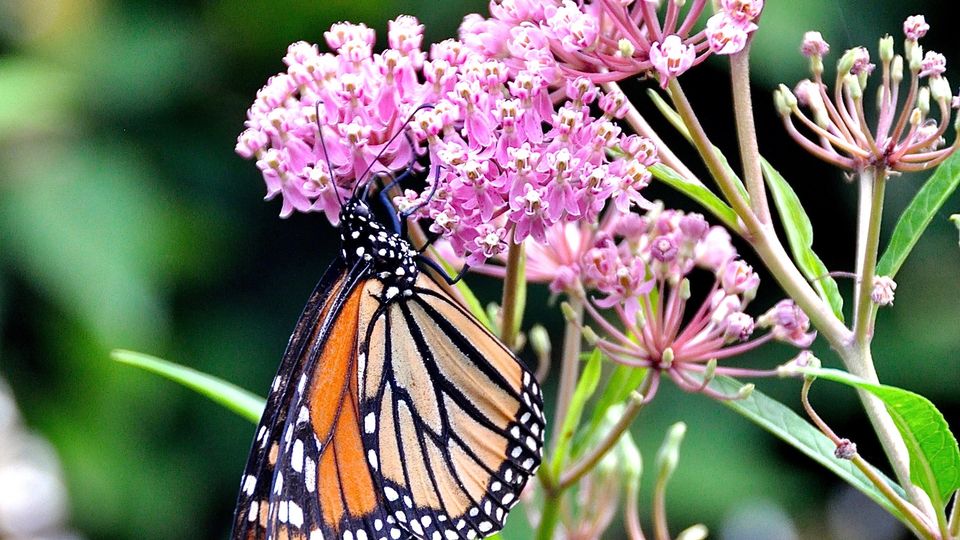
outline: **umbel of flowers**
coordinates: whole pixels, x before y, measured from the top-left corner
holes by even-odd
[[[944,76],[947,61],[943,55],[933,51],[924,52],[919,41],[930,28],[922,15],[908,17],[904,24],[904,55],[894,54],[894,39],[890,36],[882,37],[879,47],[881,73],[874,75],[875,67],[866,48],[858,47],[846,51],[838,62],[833,92],[823,80],[823,59],[830,47],[818,32],[807,32],[800,50],[810,59],[812,78],[800,81],[792,92],[782,84],[776,95],[777,107],[791,136],[815,156],[845,169],[858,171],[871,166],[893,171],[906,172],[926,170],[944,161],[959,145],[957,137],[951,146],[945,146],[944,135],[950,123],[953,108],[960,106]],[[877,119],[873,125],[867,119],[864,101],[871,75],[881,78],[876,94]],[[905,96],[900,96],[906,71],[909,78]],[[793,120],[798,119],[807,132],[800,132]],[[930,116],[933,109],[938,116]]]

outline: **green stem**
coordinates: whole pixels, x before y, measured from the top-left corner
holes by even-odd
[[[658,475],[654,488],[652,504],[652,516],[655,540],[670,540],[669,531],[667,523],[666,507],[665,500],[666,487],[668,480],[668,475]]]
[[[555,491],[545,491],[545,495],[540,522],[536,537],[537,540],[552,540],[556,526],[559,520],[562,494]]]
[[[672,78],[668,86],[673,104],[692,138],[693,143],[712,176],[726,199],[746,225],[747,231],[751,236],[761,229],[762,225],[759,221],[738,189],[734,180],[728,173],[706,133],[695,114],[691,105],[676,78]]]
[[[696,178],[692,171],[673,153],[635,107],[629,106],[625,119],[635,132],[648,138],[656,145],[660,161],[668,166],[686,179],[695,180]],[[609,82],[602,85],[605,91],[624,93],[616,82]]]
[[[891,487],[862,456],[856,454],[849,459],[887,499],[894,507],[898,508],[910,523],[915,534],[924,538],[935,539],[936,535],[916,507],[901,497]],[[815,410],[809,400],[809,391],[814,378],[805,378],[801,393],[801,402],[807,414],[820,431],[839,447],[844,441],[826,424]]]
[[[878,255],[882,213],[886,180],[886,171],[867,168],[860,173],[860,205],[858,220],[860,222],[857,266],[860,279],[856,289],[854,331],[856,341],[862,347],[868,347],[872,338],[872,320],[873,304],[871,295]]]
[[[568,302],[572,310],[572,317],[566,321],[560,371],[560,378],[557,395],[551,440],[551,455],[556,452],[557,445],[561,439],[563,427],[576,386],[579,375],[580,358],[582,342],[582,334],[581,325],[584,311],[582,299],[570,297]]]
[[[519,311],[518,307],[520,279],[524,279],[521,270],[521,265],[524,254],[523,244],[514,242],[516,238],[512,237],[509,246],[504,280],[503,295],[501,306],[501,341],[510,349],[515,348],[518,331],[518,322],[522,315]]]
[[[761,157],[759,151],[750,90],[749,63],[750,41],[743,50],[730,56],[733,100],[738,140],[746,188],[750,196],[751,208],[761,223],[767,224],[771,223],[771,216],[766,195],[761,166]]]
[[[586,455],[567,469],[566,473],[561,475],[557,485],[558,489],[562,491],[572,486],[593,469],[617,443],[644,406],[644,396],[639,393],[634,393],[620,417],[600,442]]]

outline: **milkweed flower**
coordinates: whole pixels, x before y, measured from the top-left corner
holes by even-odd
[[[876,67],[865,47],[849,49],[838,62],[833,92],[823,81],[823,57],[830,48],[818,32],[807,32],[800,51],[811,60],[812,78],[800,81],[792,91],[782,84],[775,94],[775,102],[788,132],[802,147],[823,160],[854,172],[869,167],[878,167],[888,171],[908,172],[926,170],[939,164],[953,153],[959,143],[956,137],[950,146],[945,146],[944,136],[959,100],[951,95],[950,86],[945,77],[946,57],[933,51],[924,52],[918,41],[930,29],[922,15],[908,17],[904,24],[904,55],[894,54],[894,39],[889,36],[880,39],[879,56],[881,81],[877,91],[877,120],[871,124],[866,117],[863,97]],[[900,95],[905,69],[909,70],[909,80],[905,97]],[[938,111],[937,117],[931,116],[931,105]]]
[[[578,2],[571,0],[543,2],[531,0],[496,0],[490,2],[490,18],[473,15],[466,17],[460,29],[461,40],[469,47],[489,57],[503,60],[515,72],[526,70],[535,72],[551,84],[558,84],[562,78],[585,77],[598,84],[646,74],[659,76],[661,86],[713,54],[732,54],[743,49],[750,34],[757,29],[756,23],[763,6],[763,0],[721,0],[716,13],[709,18],[703,31],[695,31],[694,27],[707,5],[707,0],[667,0],[662,13],[658,13],[657,3],[644,0],[601,0]]]
[[[808,347],[816,336],[806,315],[791,301],[784,300],[756,319],[747,312],[761,281],[750,265],[739,258],[724,228],[709,225],[702,215],[654,207],[644,214],[621,212],[613,205],[601,217],[599,225],[580,222],[558,223],[545,232],[546,242],[527,241],[526,277],[529,282],[549,283],[551,292],[580,300],[589,319],[603,337],[594,337],[596,346],[615,361],[630,366],[651,368],[675,381],[682,389],[706,393],[717,398],[730,398],[709,389],[702,379],[716,373],[744,376],[775,376],[775,372],[716,365],[716,361],[723,361],[776,339],[798,347]],[[474,270],[493,275],[504,275],[503,256],[496,257]],[[690,282],[699,279],[712,276],[713,283],[707,292],[694,294]],[[757,337],[758,330],[768,331]]]
[[[556,100],[551,97],[550,81],[536,69],[513,70],[503,61],[486,57],[458,40],[445,40],[422,52],[422,26],[414,18],[403,16],[389,23],[388,49],[374,54],[375,32],[366,26],[339,22],[323,35],[331,52],[320,53],[320,47],[303,42],[291,44],[284,59],[288,70],[269,79],[248,111],[245,131],[238,137],[236,152],[257,162],[267,186],[267,198],[282,196],[281,217],[295,212],[321,211],[335,224],[341,202],[350,197],[356,185],[374,174],[391,174],[411,167],[421,155],[429,159],[426,187],[421,192],[405,189],[393,199],[400,211],[421,207],[412,218],[427,221],[429,230],[451,245],[456,256],[475,266],[505,250],[509,242],[522,242],[527,236],[544,243],[547,231],[557,223],[575,220],[594,221],[609,200],[623,211],[651,204],[640,193],[650,181],[649,167],[657,162],[657,150],[649,139],[623,133],[616,121],[627,111],[623,94],[602,92],[587,77],[570,80]]]

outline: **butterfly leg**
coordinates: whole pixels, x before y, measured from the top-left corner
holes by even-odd
[[[469,265],[465,264],[455,276],[451,277],[443,267],[435,261],[421,254],[417,254],[417,260],[434,270],[444,281],[450,285],[453,285],[460,281],[469,269]]]

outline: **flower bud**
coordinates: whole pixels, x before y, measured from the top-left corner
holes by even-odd
[[[897,286],[896,282],[888,276],[875,276],[871,293],[871,300],[879,306],[885,306],[892,305],[894,300],[894,292]]]
[[[808,367],[816,369],[821,368],[821,361],[808,350],[803,350],[791,360],[777,368],[778,374],[782,377],[796,376],[801,372],[798,368],[804,368]]]
[[[915,45],[906,49],[906,54],[909,67],[912,73],[919,73],[922,67],[923,52],[922,47]]]
[[[752,393],[755,389],[755,384],[749,383],[744,385],[738,390],[737,395],[737,399],[747,399]]]
[[[879,48],[879,54],[881,61],[885,63],[891,61],[894,55],[894,41],[892,36],[887,35],[880,39]]]
[[[893,59],[891,66],[891,76],[894,86],[899,85],[903,78],[903,57],[897,54]]]
[[[679,460],[679,450],[686,432],[687,427],[685,423],[681,422],[677,422],[671,426],[656,456],[655,463],[659,479],[664,481],[670,477],[676,468]]]
[[[696,524],[682,531],[676,536],[676,540],[704,540],[708,538],[709,534],[708,528],[702,524]]]
[[[546,329],[541,324],[536,324],[529,330],[529,341],[532,349],[541,363],[550,358],[551,351],[551,344],[549,336]]]
[[[820,57],[827,54],[829,51],[829,45],[823,38],[821,33],[816,31],[809,31],[804,34],[801,46],[801,52],[804,56],[811,57]]]
[[[927,24],[923,15],[913,15],[906,19],[903,26],[903,30],[907,40],[915,42],[924,36],[930,28],[929,24]]]
[[[789,88],[782,84],[781,84],[774,93],[775,107],[779,115],[784,116],[789,116],[797,106],[797,99],[790,90]]]
[[[857,445],[848,439],[844,438],[839,441],[834,452],[835,458],[847,460],[852,459],[857,453]]]
[[[930,108],[930,89],[927,87],[921,87],[917,97],[917,107],[919,110],[921,115],[925,117],[929,114]]]

